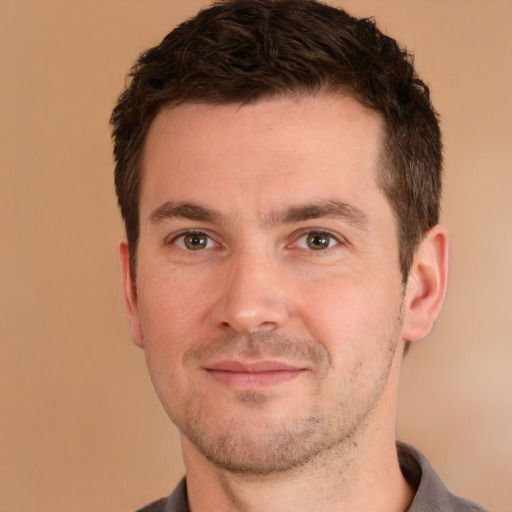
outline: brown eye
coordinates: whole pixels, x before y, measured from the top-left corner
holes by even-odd
[[[307,245],[309,249],[316,250],[320,250],[329,248],[330,244],[331,244],[332,238],[329,234],[320,232],[312,232],[307,235],[306,240]]]
[[[191,232],[186,232],[174,238],[171,243],[181,249],[189,251],[197,251],[214,248],[216,245],[215,243],[209,235],[203,232],[197,231],[189,231]]]
[[[190,233],[183,236],[183,242],[186,248],[190,250],[198,250],[205,249],[208,245],[208,240],[209,240],[207,235],[203,233]]]

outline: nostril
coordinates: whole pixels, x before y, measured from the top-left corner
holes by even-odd
[[[284,318],[271,318],[276,317],[276,313],[269,312],[267,311],[265,315],[264,312],[249,314],[234,314],[232,311],[231,314],[225,314],[225,318],[217,324],[220,329],[226,332],[241,334],[252,334],[260,332],[270,331],[276,329],[282,324],[284,323]]]
[[[232,321],[231,323],[227,321],[224,321],[219,324],[220,329],[224,331],[233,333],[242,334],[253,334],[259,332],[269,331],[278,328],[278,323],[268,321],[260,323],[254,322],[256,323],[240,322]]]
[[[259,331],[266,331],[275,329],[277,326],[278,325],[274,322],[270,322],[266,321],[268,322],[264,322],[259,325],[256,330]]]

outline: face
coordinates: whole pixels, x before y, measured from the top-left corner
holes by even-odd
[[[377,185],[381,125],[379,117],[350,98],[319,96],[306,98],[281,98],[243,106],[183,105],[161,111],[151,127],[146,143],[140,207],[140,232],[136,286],[130,282],[126,243],[121,248],[126,297],[134,342],[144,348],[152,381],[165,409],[182,433],[185,450],[195,450],[219,467],[234,471],[265,474],[300,466],[352,440],[393,428],[393,410],[404,332],[404,291],[400,272],[395,219],[390,206]]]

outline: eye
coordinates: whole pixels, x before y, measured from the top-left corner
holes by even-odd
[[[302,249],[306,249],[318,251],[329,249],[341,243],[337,240],[332,234],[322,231],[311,231],[298,238],[294,245]]]
[[[172,242],[173,244],[182,249],[193,251],[197,251],[211,248],[215,246],[215,242],[204,232],[188,232],[180,235],[173,239]]]

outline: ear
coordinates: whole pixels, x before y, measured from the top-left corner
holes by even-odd
[[[405,302],[403,336],[405,340],[416,341],[423,338],[430,332],[443,304],[447,286],[449,251],[448,233],[445,226],[438,224],[428,231],[416,251],[407,282]]]
[[[121,278],[122,290],[124,302],[128,317],[130,331],[132,339],[138,347],[143,348],[144,344],[140,324],[140,320],[138,308],[136,288],[133,278],[130,266],[130,257],[128,243],[124,238],[119,244],[119,255]]]

